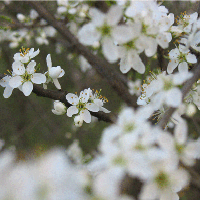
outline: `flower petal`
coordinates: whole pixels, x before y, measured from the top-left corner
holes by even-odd
[[[106,16],[107,24],[112,26],[117,25],[117,24],[120,20],[122,16],[122,11],[123,13],[122,7],[118,6],[119,5],[115,5],[111,7],[108,12]]]
[[[100,106],[99,111],[103,111],[104,113],[108,113],[112,112],[103,107],[101,107]]]
[[[23,82],[23,79],[19,76],[15,76],[11,78],[9,82],[9,84],[12,88],[16,88],[20,86]]]
[[[17,61],[13,63],[12,66],[12,67],[14,74],[19,75],[23,75],[25,73],[25,69],[24,64],[20,63],[22,62]]]
[[[59,79],[53,79],[53,82],[56,88],[60,90],[61,88],[61,86],[58,80]]]
[[[79,101],[79,100],[78,96],[72,93],[68,93],[66,96],[67,101],[71,104],[77,105]]]
[[[3,94],[4,98],[9,98],[11,96],[13,89],[13,88],[8,85],[5,89]]]
[[[29,81],[25,82],[22,86],[22,92],[23,92],[25,96],[29,96],[31,93],[33,89],[33,86],[32,82]]]
[[[46,58],[46,59],[48,70],[50,70],[52,66],[51,55],[49,53]]]
[[[80,113],[81,116],[86,123],[90,123],[91,121],[91,115],[89,111],[85,109],[86,110],[82,110]]]
[[[115,41],[116,40],[119,44],[123,44],[132,40],[132,38],[133,40],[135,36],[135,32],[133,28],[125,25],[121,25],[116,27],[115,27],[112,32],[112,35]]]
[[[89,110],[93,112],[98,112],[99,110],[99,106],[93,103],[87,103],[85,107]]]
[[[71,116],[78,113],[78,108],[75,106],[70,106],[67,110],[67,116],[69,117],[73,117]]]
[[[173,60],[170,60],[168,65],[167,68],[167,73],[170,74],[171,74],[178,65],[180,63],[175,59],[171,59]]]
[[[186,122],[184,120],[180,120],[182,121],[178,121],[180,122],[175,126],[174,133],[175,138],[178,144],[182,145],[186,143],[187,137],[187,130],[188,130]]]
[[[40,50],[38,48],[38,50],[34,52],[34,49],[33,47],[31,50],[33,49],[33,51],[30,52],[32,53],[29,52],[30,59],[31,58],[33,58],[39,54]]]
[[[35,71],[36,62],[35,61],[31,61],[27,66],[26,71],[27,69],[28,74],[33,74]]]
[[[188,64],[185,62],[183,62],[179,64],[178,67],[179,72],[188,72]]]
[[[44,74],[38,73],[34,73],[31,78],[31,81],[34,83],[39,84],[47,82],[46,81],[46,76]]]
[[[197,59],[195,55],[189,53],[189,54],[186,55],[186,58],[188,63],[193,63],[191,64],[197,63]]]
[[[49,76],[54,79],[58,78],[61,73],[62,70],[60,66],[56,66],[58,67],[53,67],[49,69]]]
[[[157,43],[155,39],[150,37],[149,36],[147,42],[146,40],[147,46],[147,48],[145,48],[145,53],[147,57],[149,57],[153,56],[156,52],[157,48]]]
[[[100,32],[96,31],[96,27],[92,24],[91,23],[84,25],[80,30],[78,34],[78,37],[81,43],[85,45],[93,45],[97,40],[98,42],[101,36]]]
[[[102,41],[102,47],[103,53],[107,60],[111,63],[113,63],[117,61],[118,57],[118,51],[117,47],[114,43],[112,39],[109,37],[105,37]]]
[[[181,91],[177,88],[172,88],[174,89],[169,90],[166,95],[166,103],[168,106],[177,107],[181,104],[182,100],[182,95]]]
[[[141,59],[138,54],[135,53],[134,56],[134,60],[133,58],[134,62],[133,65],[133,69],[135,69],[138,73],[143,74],[144,74],[145,70],[145,67]]]

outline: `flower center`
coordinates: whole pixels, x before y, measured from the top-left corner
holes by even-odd
[[[176,150],[179,155],[182,154],[183,150],[184,150],[184,146],[182,145],[176,144],[175,146]]]
[[[165,172],[160,172],[155,179],[156,185],[157,183],[158,188],[163,189],[165,189],[169,184],[169,180],[167,174],[163,173]]]
[[[125,125],[124,128],[124,132],[127,133],[128,133],[134,130],[136,127],[134,123],[129,123]]]
[[[123,156],[119,155],[117,156],[113,159],[113,163],[116,165],[124,166],[126,163],[126,161]]]
[[[111,27],[106,24],[105,23],[102,27],[98,27],[97,30],[101,32],[102,36],[110,36],[111,34]]]

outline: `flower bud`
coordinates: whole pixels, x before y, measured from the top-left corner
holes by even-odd
[[[54,79],[58,78],[62,71],[61,67],[59,66],[55,67],[50,68],[49,72],[49,76]]]
[[[187,107],[186,111],[186,115],[189,117],[191,117],[195,114],[197,110],[195,105],[193,104],[189,104]]]
[[[75,117],[74,120],[75,126],[80,127],[82,126],[83,122],[83,120],[81,116],[79,115]]]
[[[52,109],[52,112],[57,115],[62,115],[66,113],[66,106],[58,100],[54,101],[54,109]]]

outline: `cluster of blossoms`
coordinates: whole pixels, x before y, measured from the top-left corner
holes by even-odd
[[[173,14],[167,15],[168,11],[164,6],[159,6],[154,2],[147,3],[142,2],[138,2],[132,1],[131,4],[125,11],[124,23],[121,25],[117,25],[123,16],[123,7],[118,5],[112,6],[107,14],[102,13],[96,9],[92,8],[90,9],[89,13],[91,17],[91,22],[83,26],[80,30],[78,34],[81,43],[88,45],[93,45],[95,42],[100,41],[102,45],[102,50],[104,55],[108,60],[110,62],[116,62],[119,57],[121,59],[120,64],[120,69],[122,73],[126,73],[132,68],[141,73],[145,73],[145,67],[139,55],[140,53],[145,52],[146,56],[150,57],[154,55],[157,49],[157,45],[159,45],[163,48],[167,48],[169,43],[172,38],[171,34],[169,31],[171,26],[174,22],[174,18]]]
[[[62,77],[64,75],[64,71],[60,66],[54,67],[52,67],[52,64],[50,55],[51,54],[47,55],[47,61],[48,71],[44,74],[40,73],[36,73],[37,71],[36,62],[31,58],[33,58],[39,54],[39,49],[36,51],[34,51],[34,48],[29,49],[26,49],[22,47],[22,49],[20,49],[20,53],[16,53],[13,58],[14,58],[14,61],[12,65],[12,72],[8,70],[8,72],[11,74],[6,76],[0,80],[0,85],[5,88],[3,96],[6,98],[10,97],[14,88],[18,88],[19,89],[23,92],[25,96],[29,96],[31,93],[33,89],[33,84],[44,84],[44,88],[46,88],[48,83],[52,81],[58,89],[62,89],[58,81],[58,78]]]
[[[16,17],[22,25],[18,30],[11,30],[9,29],[5,31],[0,30],[1,41],[5,41],[5,40],[10,42],[9,45],[10,48],[15,48],[19,47],[22,43],[26,42],[26,44],[31,45],[32,41],[33,38],[39,46],[44,44],[48,46],[49,42],[48,38],[51,38],[56,36],[56,31],[53,27],[48,25],[46,21],[44,19],[40,19],[39,22],[36,20],[39,16],[37,12],[31,8],[30,13],[28,16],[26,16],[20,13],[18,13]],[[34,31],[30,29],[30,26],[34,27],[35,22],[36,24],[37,22],[36,28],[35,26]]]
[[[186,166],[193,166],[196,159],[200,158],[200,140],[192,140],[187,138],[187,124],[183,119],[176,126],[174,130],[174,137],[169,133],[149,124],[142,113],[147,110],[140,108],[137,112],[130,108],[124,108],[120,114],[117,123],[104,130],[99,149],[102,154],[97,157],[90,163],[88,165],[89,170],[93,172],[94,174],[97,173],[96,184],[101,184],[102,182],[106,186],[101,189],[100,197],[104,199],[123,199],[117,188],[119,187],[126,173],[131,177],[140,179],[144,184],[139,195],[139,199],[143,200],[168,199],[174,200],[179,198],[177,193],[189,184],[189,173],[179,164],[182,163]],[[152,111],[148,111],[147,115],[150,115]]]
[[[187,80],[193,76],[191,72],[186,71],[173,74],[167,75],[165,71],[157,75],[156,76],[153,72],[150,77],[148,77],[146,82],[142,85],[142,94],[138,99],[137,103],[139,104],[137,105],[146,105],[150,103],[152,107],[156,110],[165,105],[174,107],[178,107],[182,102],[182,95],[181,91],[178,86],[180,86]]]
[[[89,111],[94,112],[102,111],[106,113],[107,113],[111,112],[109,111],[105,108],[103,106],[104,103],[108,102],[107,98],[104,97],[99,94],[101,93],[97,91],[93,94],[92,90],[89,88],[82,91],[81,91],[79,96],[77,96],[77,94],[68,93],[66,96],[67,101],[71,104],[73,104],[67,110],[67,115],[68,117],[72,117],[72,115],[77,114],[74,119],[75,125],[78,126],[82,126],[84,120],[86,123],[90,123],[91,121],[91,115]]]

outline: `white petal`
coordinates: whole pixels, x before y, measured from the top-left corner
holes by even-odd
[[[21,58],[21,62],[24,63],[28,63],[29,61],[29,57],[27,53],[26,55]]]
[[[86,89],[80,92],[79,100],[80,99],[82,103],[87,103],[89,98],[89,93],[91,93],[87,90],[89,89]]]
[[[178,65],[179,63],[177,60],[173,59],[169,61],[169,63],[167,67],[167,73],[170,74],[171,74]]]
[[[138,54],[134,54],[134,56],[133,61],[134,61],[133,65],[133,69],[135,69],[138,73],[143,74],[144,74],[145,70],[145,67],[141,59]]]
[[[61,68],[61,72],[59,76],[57,77],[60,78],[65,74],[65,71],[62,69]]]
[[[135,36],[133,28],[128,26],[122,25],[115,27],[112,32],[112,35],[115,41],[116,40],[119,44],[123,44],[132,40]]]
[[[20,76],[15,76],[11,78],[9,82],[9,84],[12,88],[16,88],[20,86],[22,84],[23,80]]]
[[[21,55],[20,54],[22,53],[16,53],[13,58],[14,58],[15,61],[19,61],[21,59]]]
[[[0,85],[3,87],[7,87],[7,85],[8,85],[11,78],[12,77],[7,75],[5,76],[1,79],[0,80]]]
[[[115,26],[113,25],[117,25],[117,24],[120,20],[122,16],[122,11],[123,13],[122,7],[115,5],[111,7],[108,12],[106,17],[108,25]]]
[[[157,43],[155,39],[150,37],[148,37],[148,40],[146,42],[148,46],[149,47],[145,48],[145,53],[147,57],[151,57],[152,56],[156,53],[157,47]]]
[[[195,55],[194,54],[190,54],[190,53],[186,55],[186,58],[188,63],[193,63],[191,64],[197,63],[197,59]]]
[[[66,96],[67,101],[71,104],[77,105],[79,101],[79,100],[78,96],[72,93],[68,93]]]
[[[35,71],[36,62],[34,61],[32,61],[27,65],[27,69],[26,69],[28,73],[29,74],[33,74]]]
[[[188,70],[188,64],[185,62],[183,62],[179,64],[178,67],[179,72],[187,72]]]
[[[9,98],[11,96],[13,89],[13,88],[8,85],[5,89],[3,94],[4,98]]]
[[[22,86],[22,92],[23,92],[25,96],[29,96],[31,93],[33,89],[33,86],[32,82],[29,81],[25,82]]]
[[[176,85],[180,85],[186,81],[186,80],[190,79],[193,75],[191,72],[183,71],[180,72],[175,74],[174,73],[173,79],[173,83]]]
[[[186,143],[187,137],[187,132],[188,128],[187,130],[187,125],[185,121],[184,120],[180,120],[182,121],[178,121],[180,122],[175,126],[174,133],[175,138],[178,144],[182,145]]]
[[[108,37],[105,37],[102,42],[102,47],[103,53],[107,60],[111,63],[113,63],[117,61],[118,57],[118,51],[117,47],[114,43],[112,39]]]
[[[149,184],[145,184],[142,189],[140,196],[140,198],[141,200],[156,199],[158,198],[158,190],[156,186],[156,184],[152,183],[147,183]]]
[[[31,59],[32,58],[33,58],[39,54],[40,50],[39,49],[36,51],[32,53],[29,53]],[[33,50],[34,51],[34,48],[32,48]]]
[[[175,193],[170,190],[168,190],[166,191],[161,193],[161,195],[160,200],[170,200],[168,199],[173,200],[179,200],[179,196]]]
[[[60,90],[61,88],[61,86],[58,80],[59,79],[53,79],[53,82],[56,88]]]
[[[158,142],[160,147],[165,150],[170,151],[174,150],[174,140],[172,136],[168,133],[161,133],[158,138]]]
[[[101,107],[100,106],[99,111],[103,111],[104,113],[108,113],[112,112],[103,107]]]
[[[51,55],[49,53],[46,58],[46,60],[48,69],[49,71],[52,66]]]
[[[169,58],[172,59],[177,59],[177,58],[180,54],[179,50],[177,49],[179,48],[176,48],[172,50],[169,52]]]
[[[181,91],[177,88],[174,88],[172,89],[167,92],[166,99],[166,103],[168,106],[177,107],[181,104],[182,100],[182,95]]]
[[[99,110],[99,106],[95,105],[97,104],[91,103],[87,103],[86,106],[87,109],[93,112],[98,112]]]
[[[23,64],[20,62],[17,61],[13,63],[12,66],[13,72],[17,75],[23,75],[25,73],[25,69],[24,64]]]
[[[186,187],[189,182],[189,176],[188,172],[182,169],[179,169],[172,173],[170,178],[172,182],[172,188],[174,192],[178,192],[185,187]]]
[[[159,34],[156,38],[157,42],[163,49],[168,48],[169,44],[169,43],[166,36],[163,34]]]
[[[78,113],[78,108],[76,106],[72,106],[68,108],[67,111],[67,116],[69,117],[73,117],[71,116]]]
[[[123,73],[127,73],[131,68],[134,62],[133,61],[133,55],[131,51],[128,52],[121,58],[120,63],[120,71]]]
[[[31,81],[34,83],[39,84],[47,82],[46,81],[46,76],[44,74],[38,73],[34,73],[31,78]]]
[[[95,8],[90,8],[89,13],[91,16],[92,20],[92,24],[96,27],[98,26],[99,27],[103,25],[105,20],[105,16],[107,16],[99,10]]]
[[[88,123],[92,122],[91,121],[91,115],[89,111],[85,109],[86,110],[82,110],[80,113],[80,114],[85,122]]]
[[[80,30],[78,34],[78,37],[81,43],[85,45],[93,45],[97,40],[98,42],[101,36],[100,32],[97,31],[95,26],[93,24],[89,23],[89,24],[84,25]]]
[[[53,67],[49,69],[49,76],[54,79],[58,78],[61,73],[62,70],[60,66],[56,66],[58,67]]]

